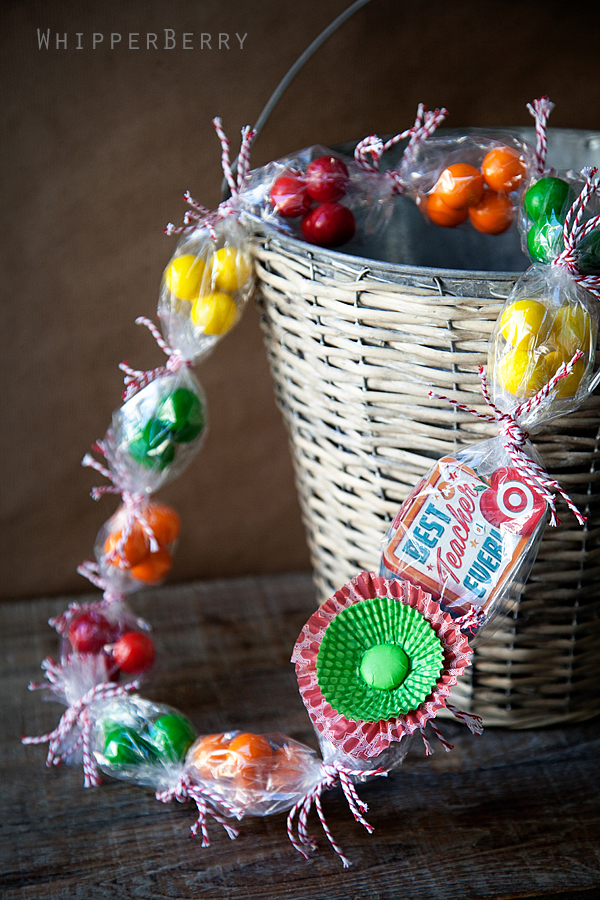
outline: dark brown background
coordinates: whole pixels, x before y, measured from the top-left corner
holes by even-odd
[[[310,41],[348,4],[346,0],[298,0],[293,4],[268,0],[130,0],[43,2],[4,0],[1,17],[3,102],[3,274],[2,472],[3,598],[85,590],[74,567],[90,555],[96,531],[116,506],[113,498],[94,504],[87,495],[97,478],[78,464],[92,441],[103,435],[122,388],[117,364],[125,357],[138,368],[164,361],[145,329],[134,326],[135,315],[154,316],[161,272],[176,244],[161,233],[166,221],[179,221],[185,207],[180,197],[186,187],[206,206],[219,203],[219,148],[209,120],[219,113],[231,138],[256,118],[277,82]],[[259,164],[304,146],[397,131],[412,123],[417,102],[448,106],[453,126],[530,124],[524,103],[546,92],[557,104],[552,125],[600,129],[599,31],[595,5],[540,2],[410,2],[372,0],[319,51],[292,84],[256,144],[253,162]],[[251,307],[240,325],[199,369],[213,415],[206,447],[182,477],[160,493],[181,512],[184,527],[171,581],[307,568],[308,562],[284,431],[275,407],[256,314]],[[162,32],[174,28],[178,44],[175,50],[127,50],[127,32]],[[248,34],[242,50],[200,50],[199,32]],[[68,34],[68,50],[38,50],[37,29]],[[195,32],[194,51],[181,49],[182,32]],[[120,32],[124,39],[111,53],[108,35]],[[103,45],[91,50],[92,31],[105,34]],[[76,32],[83,32],[84,50],[75,50]]]

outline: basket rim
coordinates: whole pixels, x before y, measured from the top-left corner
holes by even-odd
[[[501,282],[513,284],[523,272],[518,271],[490,270],[471,270],[418,266],[390,262],[343,252],[342,250],[321,248],[281,232],[255,214],[245,211],[244,215],[252,222],[258,235],[276,243],[291,254],[356,275],[358,281],[369,275],[393,283],[399,279],[403,282],[419,277],[429,279],[434,287],[442,283],[473,282],[480,283]],[[535,139],[535,129],[531,126],[467,127],[463,128],[442,126],[435,133],[441,136],[450,136],[454,134],[484,133],[490,136],[509,133],[527,140]],[[596,129],[550,128],[547,134],[558,133],[563,135],[584,136],[589,143],[595,141],[600,145],[600,131]],[[347,141],[331,144],[331,150],[352,154],[357,141]]]

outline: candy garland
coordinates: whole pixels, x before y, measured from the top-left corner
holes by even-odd
[[[136,556],[170,555],[176,538],[172,516],[155,514],[154,492],[183,469],[200,448],[206,426],[203,394],[189,371],[235,323],[250,293],[251,280],[237,202],[248,177],[252,129],[244,129],[237,178],[232,175],[228,142],[218,120],[213,121],[222,145],[222,167],[233,197],[213,212],[184,195],[192,209],[186,213],[183,227],[168,226],[167,232],[181,234],[181,241],[163,279],[159,303],[162,334],[150,320],[140,317],[168,358],[166,364],[146,372],[125,364],[124,406],[115,413],[106,437],[93,446],[107,465],[86,454],[83,462],[107,477],[110,483],[91,492],[96,498],[105,493],[121,494],[122,505],[96,539],[96,562],[87,561],[78,570],[103,591],[103,599],[85,606],[74,605],[51,622],[66,643],[61,660],[43,662],[48,688],[68,706],[57,727],[47,734],[23,739],[24,744],[49,743],[47,765],[82,760],[85,787],[101,783],[99,772],[152,787],[159,802],[196,802],[197,819],[191,830],[202,834],[202,847],[209,844],[207,820],[211,816],[233,840],[239,832],[226,820],[288,811],[287,830],[292,845],[306,858],[317,842],[308,834],[307,818],[314,805],[329,843],[346,866],[350,864],[328,828],[320,801],[323,792],[340,785],[355,820],[372,832],[354,784],[387,774],[403,761],[411,733],[420,732],[427,756],[434,752],[424,733],[429,726],[446,751],[453,749],[433,720],[444,707],[475,734],[481,733],[481,720],[448,703],[450,691],[470,664],[472,650],[465,632],[479,629],[489,616],[484,604],[441,604],[419,584],[362,572],[309,618],[292,653],[301,695],[319,738],[323,759],[319,761],[310,749],[280,734],[256,735],[237,732],[196,737],[191,724],[177,711],[138,696],[139,678],[133,663],[115,672],[110,642],[94,652],[81,651],[77,626],[111,625],[126,636],[134,631],[124,604],[126,594],[144,586]],[[567,497],[523,451],[527,435],[516,420],[521,408],[511,415],[495,406],[482,382],[493,415],[477,415],[500,422],[502,449],[542,505],[535,517],[536,535],[540,535],[546,502],[554,509],[550,488]],[[428,114],[421,106],[410,135],[416,145],[435,127],[443,111]],[[521,411],[534,409],[579,362],[578,352]],[[587,236],[592,227],[581,225],[586,196],[569,220],[569,232]],[[375,173],[380,145],[368,138],[360,152]],[[573,247],[567,246],[561,266],[573,269]],[[351,650],[357,657],[344,668],[339,662]]]

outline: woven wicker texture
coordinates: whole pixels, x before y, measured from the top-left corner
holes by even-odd
[[[451,280],[424,276],[386,279],[336,253],[307,252],[304,244],[270,235],[257,237],[256,251],[264,332],[278,403],[289,429],[300,501],[321,602],[362,570],[378,570],[381,538],[400,504],[434,460],[496,432],[495,427],[428,397],[430,389],[484,411],[477,366],[486,363],[487,341],[503,301],[517,276],[464,281],[472,296],[458,296]],[[564,508],[563,525],[548,530],[516,614],[475,651],[472,671],[453,692],[458,706],[482,716],[487,725],[523,728],[584,719],[600,712],[597,684],[600,673],[600,501],[599,478],[600,398],[593,396],[581,410],[554,423],[534,440],[550,473],[564,486],[589,520],[583,529]]]

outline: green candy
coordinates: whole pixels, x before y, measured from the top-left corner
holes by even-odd
[[[524,197],[524,205],[526,213],[534,222],[538,223],[543,219],[550,219],[554,215],[557,219],[564,218],[563,212],[567,213],[564,208],[570,193],[570,187],[568,183],[561,179],[551,176],[542,178],[528,189]]]
[[[549,263],[561,252],[564,246],[563,235],[563,225],[554,219],[550,220],[546,219],[540,223],[534,224],[529,231],[527,235],[527,245],[529,253],[533,260],[542,263]]]
[[[187,751],[196,738],[194,730],[191,724],[185,717],[174,714],[167,714],[158,718],[148,729],[148,737],[160,755],[170,761],[176,762],[182,760]]]
[[[158,414],[162,421],[167,422],[171,430],[173,440],[179,443],[186,443],[195,439],[205,427],[205,417],[203,405],[197,394],[186,388],[177,388],[163,400],[158,410]]]
[[[402,648],[394,644],[378,644],[371,647],[364,653],[360,666],[360,674],[362,678],[368,685],[376,690],[392,690],[398,688],[405,680],[410,670],[410,659]]]
[[[110,722],[104,724],[104,746],[103,753],[106,760],[109,764],[115,766],[137,765],[155,761],[157,756],[155,748],[138,733],[134,728]]]
[[[175,450],[170,422],[156,418],[151,418],[146,424],[141,434],[130,443],[128,447],[129,454],[134,460],[148,468],[156,468],[160,471],[164,470],[173,460],[175,456]]]
[[[582,274],[587,275],[595,275],[600,274],[600,231],[593,231],[583,239],[579,244],[577,248],[579,255],[578,265]]]

